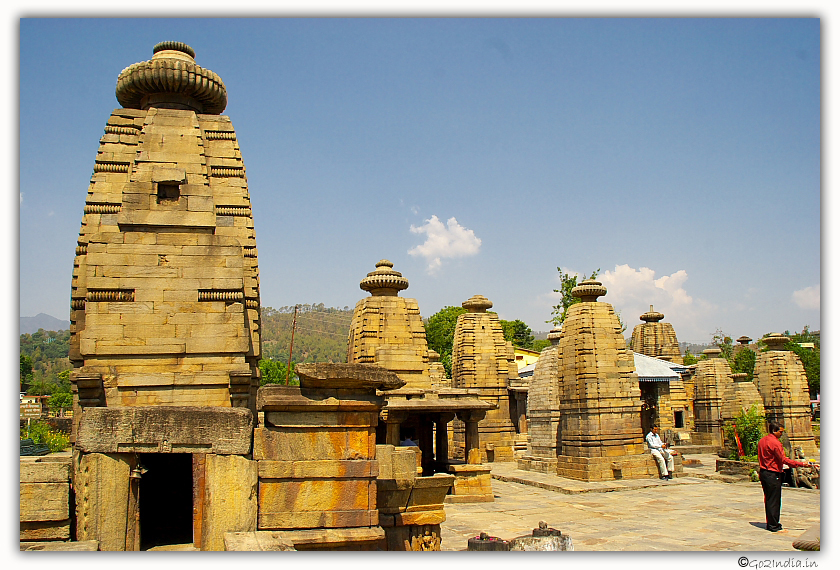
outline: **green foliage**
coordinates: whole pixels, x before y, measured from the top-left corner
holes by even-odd
[[[348,335],[353,312],[349,307],[340,308],[326,307],[322,304],[303,304],[299,306],[296,323],[294,317],[294,306],[286,306],[276,309],[266,306],[261,307],[261,332],[263,344],[263,358],[285,363],[289,361],[289,350],[292,337],[292,326],[294,321],[295,327],[292,361],[301,363],[324,362],[347,362]]]
[[[447,376],[451,378],[451,357],[453,346],[454,334],[458,316],[468,312],[464,307],[447,306],[442,309],[428,318],[424,324],[426,332],[428,347],[440,354],[440,361],[443,365],[446,371]]]
[[[807,324],[803,329],[802,333],[798,334],[790,335],[791,342],[787,344],[785,348],[795,353],[800,359],[803,365],[808,381],[810,395],[811,399],[816,399],[816,395],[820,392],[820,337],[819,333],[811,333]],[[814,349],[801,347],[800,343],[814,343]]]
[[[534,342],[534,337],[529,326],[519,319],[511,321],[499,319],[504,333],[505,340],[509,341],[516,347],[532,349]]]
[[[64,372],[68,374],[72,367],[68,358],[70,334],[69,330],[59,331],[46,331],[40,328],[37,332],[30,334],[20,334],[21,390],[30,394],[41,395],[54,393],[61,383],[60,374]],[[69,377],[67,384],[69,392]]]
[[[27,426],[21,429],[20,439],[32,439],[34,444],[48,446],[51,452],[59,452],[69,447],[69,436],[64,432],[52,429],[46,422],[34,421]]]
[[[261,371],[260,385],[263,386],[267,384],[286,384],[287,372],[289,379],[289,385],[299,385],[299,381],[295,373],[296,362],[292,361],[290,371],[287,363],[266,359],[261,359],[258,364]]]
[[[755,364],[756,362],[756,353],[748,348],[742,348],[735,356],[730,363],[734,373],[746,373],[750,382],[753,380]]]
[[[683,364],[686,366],[697,364],[698,358],[687,349],[686,349],[685,353],[683,357]]]
[[[552,344],[548,339],[541,339],[539,340],[535,340],[532,346],[532,350],[540,352]]]
[[[571,292],[578,283],[578,275],[572,275],[562,270],[562,268],[558,267],[559,277],[561,281],[561,285],[560,289],[554,289],[554,292],[561,294],[561,300],[559,304],[552,307],[552,318],[545,322],[561,325],[567,315],[568,310],[571,306],[580,302],[580,299],[572,296]],[[600,272],[600,268],[594,271],[588,278],[584,276],[583,280],[588,279],[595,279]]]
[[[72,404],[72,394],[63,392],[58,392],[51,395],[47,402],[48,406],[51,410],[57,410],[61,408],[69,408]]]
[[[765,416],[759,413],[756,405],[752,405],[749,410],[742,410],[735,418],[734,423],[724,425],[724,432],[730,447],[730,458],[739,459],[737,444],[734,437],[736,429],[744,451],[745,456],[750,457],[757,455],[757,449],[758,441],[766,434],[765,427]]]

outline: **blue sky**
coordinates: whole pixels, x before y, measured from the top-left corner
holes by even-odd
[[[25,19],[20,21],[19,289],[21,317],[43,312],[67,320],[75,243],[99,139],[116,101],[113,87],[122,68],[151,57],[153,44],[163,40],[185,41],[195,49],[197,63],[220,74],[228,90],[227,114],[235,126],[247,171],[257,234],[263,305],[278,307],[302,302],[351,307],[365,294],[357,284],[380,258],[389,258],[411,283],[404,295],[417,298],[424,317],[479,293],[487,296],[504,319],[523,319],[533,330],[548,330],[558,266],[579,274],[600,268],[607,295],[631,330],[651,303],[674,325],[680,341],[707,342],[718,327],[735,336],[820,327],[820,19],[356,19],[107,19]]]

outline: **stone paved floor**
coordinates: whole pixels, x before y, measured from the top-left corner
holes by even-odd
[[[465,550],[468,539],[483,532],[506,539],[529,534],[541,520],[571,536],[576,551],[620,551],[624,550],[673,551],[791,551],[794,539],[807,529],[820,522],[820,491],[783,488],[781,522],[790,531],[786,534],[770,533],[764,529],[763,494],[759,483],[726,483],[707,478],[714,473],[714,456],[702,456],[702,468],[686,469],[687,476],[669,481],[649,480],[631,482],[590,484],[516,470],[513,463],[494,465],[493,474],[544,484],[553,490],[507,481],[493,480],[495,502],[474,504],[446,504],[447,519],[441,526],[442,550]]]

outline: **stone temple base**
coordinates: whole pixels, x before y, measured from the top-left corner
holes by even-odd
[[[608,481],[624,479],[640,479],[660,476],[654,458],[648,453],[615,457],[587,457],[557,456],[557,476],[583,481]]]
[[[456,477],[452,486],[453,492],[445,498],[445,503],[460,503],[493,502],[494,498],[491,481],[490,466],[479,464],[451,464],[448,471]]]
[[[517,460],[517,468],[523,470],[551,474],[557,474],[557,461],[556,457],[550,458],[531,456],[523,456]]]

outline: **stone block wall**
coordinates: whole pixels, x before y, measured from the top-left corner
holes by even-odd
[[[71,517],[70,508],[72,497],[70,486],[71,457],[42,456],[44,457],[20,457],[20,542],[63,541],[70,540]]]

